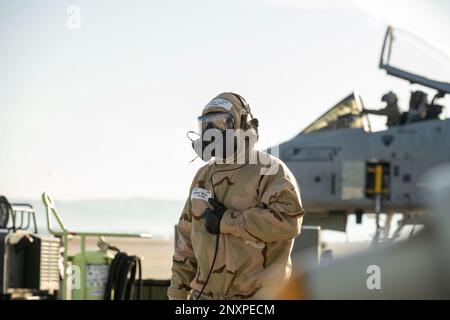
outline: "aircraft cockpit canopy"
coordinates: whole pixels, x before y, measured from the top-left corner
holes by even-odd
[[[394,28],[390,26],[387,30],[381,53],[379,67],[385,70],[390,75],[407,80],[411,83],[419,84],[436,90],[444,94],[450,93],[450,83],[448,82],[450,73],[450,59],[447,54],[440,51],[423,40],[401,29]]]
[[[360,97],[356,94],[352,93],[334,106],[305,129],[299,134],[306,134],[315,132],[341,129],[348,128],[361,128],[367,131],[367,117],[360,113],[363,109]]]

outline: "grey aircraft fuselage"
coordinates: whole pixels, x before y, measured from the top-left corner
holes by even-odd
[[[339,215],[360,212],[373,212],[374,200],[365,196],[366,164],[374,160],[382,161],[389,164],[389,181],[390,196],[382,201],[382,212],[421,212],[426,204],[421,191],[423,184],[421,179],[429,169],[450,161],[450,119],[442,120],[438,119],[410,123],[392,127],[383,131],[370,133],[361,128],[351,129],[339,129],[327,131],[300,134],[279,146],[279,155],[296,177],[300,185],[303,204],[307,214],[306,221],[319,217],[330,217],[334,214]]]
[[[391,56],[403,39],[416,38],[407,32],[388,26],[383,43],[378,67],[394,77],[435,90],[436,93],[430,104],[425,97],[425,104],[416,97],[424,96],[423,92],[411,93],[409,110],[403,124],[392,126],[383,131],[373,132],[364,129],[364,118],[355,121],[355,115],[361,115],[364,107],[358,95],[350,95],[292,139],[279,145],[278,155],[292,171],[299,183],[305,213],[304,224],[318,225],[328,229],[345,231],[347,214],[358,213],[358,223],[362,213],[401,213],[411,216],[423,213],[427,205],[423,178],[430,169],[450,161],[450,119],[441,120],[438,116],[444,107],[434,103],[450,92],[450,83],[430,78],[403,67],[392,61]],[[375,180],[382,183],[381,207],[375,204]],[[431,120],[412,120],[417,113],[423,115],[424,106]],[[435,52],[435,49],[419,39],[418,43],[425,47],[425,52]],[[382,179],[375,179],[373,172],[379,172],[382,166]],[[439,111],[432,116],[434,109]]]

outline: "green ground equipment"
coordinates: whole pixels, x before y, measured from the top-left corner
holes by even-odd
[[[55,209],[54,201],[48,193],[42,193],[42,200],[46,206],[47,218],[47,227],[50,233],[60,239],[63,250],[61,297],[63,299],[92,300],[99,300],[105,298],[105,290],[109,285],[108,293],[115,290],[120,292],[120,294],[115,293],[115,299],[125,298],[130,298],[130,285],[126,284],[127,275],[121,277],[111,278],[109,271],[113,256],[109,254],[112,249],[118,252],[117,248],[113,248],[104,241],[103,237],[140,238],[147,238],[152,237],[148,234],[126,233],[94,232],[79,232],[69,231],[64,225],[62,220]],[[133,274],[137,271],[141,274],[140,261],[135,255],[125,261],[128,261],[127,268],[118,270],[116,274],[123,274],[129,271]],[[70,257],[68,253],[68,242],[75,237],[80,237],[80,252],[75,255]],[[99,249],[98,251],[86,251],[86,238],[97,236]],[[59,227],[57,231],[53,226],[53,218],[55,219]],[[140,267],[137,269],[137,263]]]

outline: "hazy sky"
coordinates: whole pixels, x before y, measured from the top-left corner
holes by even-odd
[[[423,38],[450,54],[450,2],[445,0],[349,1],[240,0],[168,1],[0,1],[0,193],[9,197],[38,198],[41,192],[48,191],[59,199],[144,197],[185,199],[191,180],[202,161],[188,162],[195,157],[185,132],[196,128],[196,119],[205,104],[219,92],[236,91],[246,98],[261,123],[260,146],[265,147],[290,138],[355,88],[361,92],[366,104],[375,107],[379,104],[381,95],[392,88],[399,93],[401,105],[406,108],[409,86],[404,82],[385,75],[377,66],[382,41],[387,24],[395,24]],[[73,4],[80,8],[81,29],[69,29],[67,8]]]

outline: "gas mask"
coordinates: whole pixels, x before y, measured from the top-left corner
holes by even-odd
[[[229,92],[226,92],[219,95],[207,104],[198,120],[199,129],[198,133],[199,139],[192,139],[188,136],[198,157],[207,162],[214,156],[218,163],[230,163],[230,161],[245,162],[246,150],[251,150],[258,139],[258,120],[252,116],[249,105],[245,101],[240,95]]]
[[[213,157],[222,159],[226,159],[233,156],[236,151],[235,144],[236,146],[234,133],[235,119],[231,114],[226,112],[214,112],[198,117],[198,121],[200,137],[192,142],[192,145],[198,157],[205,161],[209,161]]]

